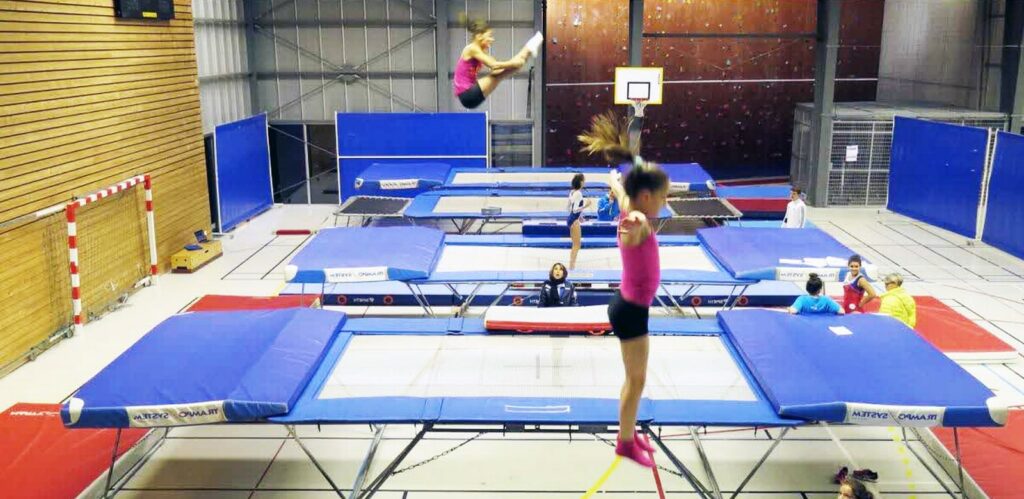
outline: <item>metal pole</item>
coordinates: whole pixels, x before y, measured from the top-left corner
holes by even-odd
[[[353,485],[351,495],[353,497],[359,497],[363,484],[371,466],[374,457],[383,435],[386,425],[380,425],[377,428],[366,457],[360,467]]]
[[[1021,46],[1024,41],[1024,0],[1007,0],[1005,8],[1005,18],[1002,63],[1002,80],[1000,104],[1001,111],[1009,114],[1009,131],[1019,134],[1023,132],[1024,122],[1024,50]]]
[[[448,78],[451,68],[450,51],[449,47],[450,37],[448,23],[449,0],[435,0],[435,16],[436,20],[435,37],[435,50],[437,105],[437,112],[446,112],[451,110],[451,83]]]
[[[840,0],[817,0],[817,21],[815,63],[814,108],[812,119],[812,156],[811,185],[802,186],[807,192],[809,201],[816,206],[827,206],[827,192],[831,155],[832,117],[837,59],[840,11]]]

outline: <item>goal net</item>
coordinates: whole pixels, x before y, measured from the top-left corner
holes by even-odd
[[[84,322],[114,309],[124,302],[132,291],[150,282],[157,274],[157,262],[151,189],[152,184],[148,175],[140,175],[67,203],[66,209],[70,277],[74,332],[78,332]]]

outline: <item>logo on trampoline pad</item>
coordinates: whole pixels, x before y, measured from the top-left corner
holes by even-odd
[[[807,280],[810,273],[816,273],[824,281],[839,281],[839,269],[835,268],[792,267],[776,267],[776,280],[801,282]]]
[[[846,423],[873,426],[899,426],[922,427],[938,426],[942,424],[945,409],[941,407],[927,406],[920,407],[894,406],[860,403],[847,403]]]
[[[127,408],[126,411],[132,427],[153,427],[177,425],[187,425],[226,422],[222,401],[211,401],[180,405],[135,406]]]
[[[348,282],[368,282],[388,280],[388,267],[363,267],[341,268],[325,268],[324,271],[326,281],[331,283]]]
[[[413,189],[418,187],[418,179],[397,179],[393,180],[380,180],[380,186],[382,190],[390,190]]]

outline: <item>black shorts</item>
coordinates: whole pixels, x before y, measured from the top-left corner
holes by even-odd
[[[459,94],[457,96],[464,107],[468,109],[473,109],[477,107],[485,101],[485,97],[480,87],[478,82],[473,84],[473,86]]]
[[[617,290],[608,307],[608,316],[614,333],[621,340],[627,340],[648,335],[649,307],[640,306],[626,301]]]

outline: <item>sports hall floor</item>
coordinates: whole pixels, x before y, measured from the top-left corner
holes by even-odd
[[[274,237],[273,231],[280,228],[313,228],[329,224],[332,206],[279,206],[237,230],[224,241],[225,255],[195,275],[161,275],[158,285],[137,292],[124,307],[87,326],[83,332],[0,380],[0,410],[16,402],[60,402],[153,326],[203,294],[271,295],[283,287],[280,268],[305,240],[304,236]],[[912,295],[933,295],[1024,353],[1024,262],[981,243],[969,244],[963,237],[893,214],[872,209],[810,209],[811,221],[887,271],[901,272]],[[299,497],[334,497],[328,486],[280,425],[232,425],[172,429],[166,442],[133,477],[119,497]],[[378,496],[384,499],[557,498],[579,497],[613,459],[610,445],[589,437],[485,435],[439,458],[392,477]],[[791,433],[748,486],[743,497],[799,499],[837,497],[829,477],[848,460],[823,429],[807,427]],[[946,494],[917,456],[931,460],[920,441],[900,442],[901,432],[886,428],[844,427],[835,429],[856,464],[880,473],[878,488],[886,498],[940,497]],[[310,427],[302,427],[299,434],[339,484],[351,484],[373,434],[368,427]],[[763,433],[747,430],[711,432],[704,437],[705,447],[721,485],[728,491],[734,488],[770,443]],[[998,394],[1024,401],[1024,354],[1013,363],[965,366]],[[657,497],[651,472],[625,463],[615,471],[600,497]],[[476,434],[428,436],[405,461],[405,465],[420,463],[461,444]],[[378,472],[414,433],[410,426],[388,426],[371,473]],[[700,478],[704,477],[696,452],[684,429],[664,428],[669,444]],[[685,481],[666,470],[660,472],[668,497],[694,497]],[[836,369],[858,369],[835,351]],[[365,314],[366,307],[349,307],[348,313]],[[403,313],[399,308],[373,312]]]

